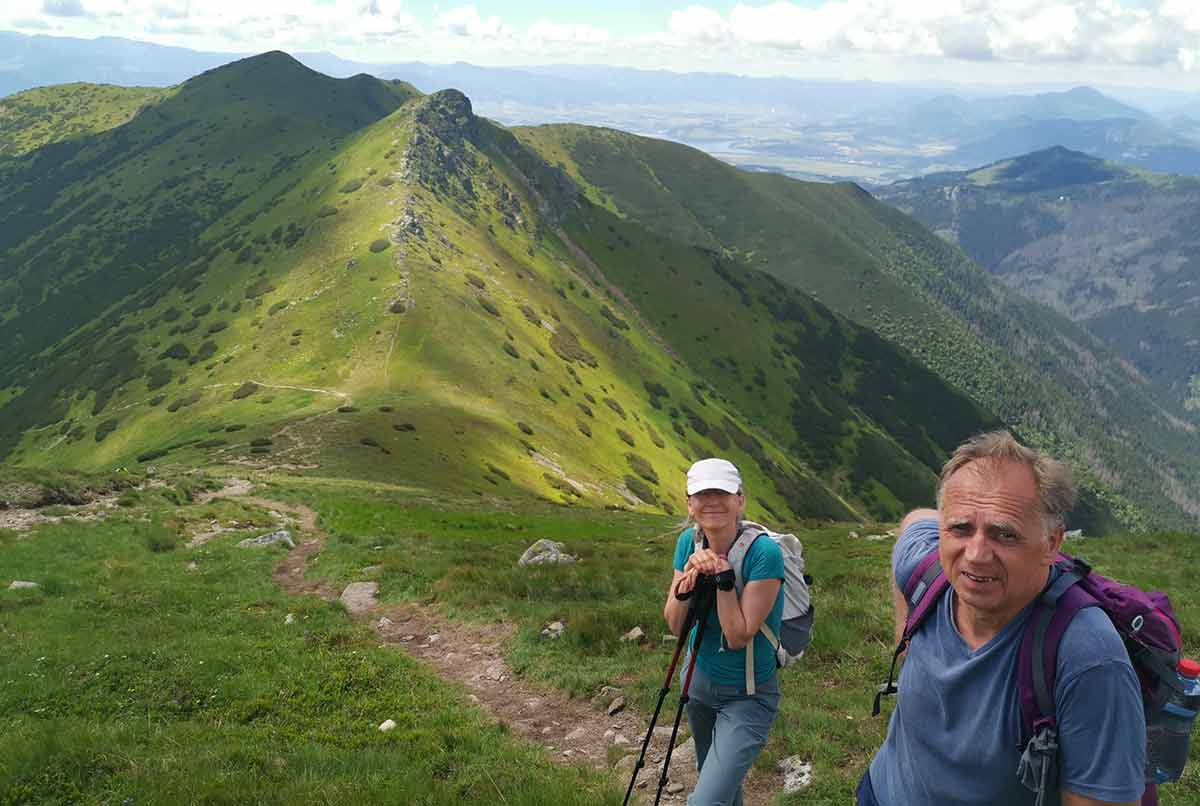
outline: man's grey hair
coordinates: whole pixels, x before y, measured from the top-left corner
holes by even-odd
[[[1068,466],[1042,452],[1021,444],[1007,431],[994,431],[976,435],[959,446],[943,466],[937,488],[936,497],[938,509],[941,509],[944,487],[951,476],[968,464],[979,459],[989,459],[1015,462],[1031,470],[1047,535],[1065,526],[1065,517],[1075,506],[1078,494]]]

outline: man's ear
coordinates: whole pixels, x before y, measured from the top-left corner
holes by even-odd
[[[1060,525],[1053,530],[1048,537],[1048,546],[1047,550],[1048,558],[1048,564],[1053,564],[1057,558],[1057,556],[1061,549],[1065,535],[1065,531],[1064,527]]]

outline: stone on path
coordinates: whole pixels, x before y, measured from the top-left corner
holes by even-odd
[[[626,702],[625,698],[623,696],[619,696],[610,703],[607,709],[607,714],[611,716],[619,712],[625,708]]]
[[[685,788],[683,784],[678,782],[670,782],[666,787],[666,792],[670,794],[677,794],[683,791],[684,787]]]
[[[341,594],[340,600],[348,612],[355,615],[370,611],[376,604],[375,597],[378,590],[378,582],[356,582],[348,585]]]
[[[809,786],[812,782],[812,763],[805,762],[798,754],[785,759],[779,763],[779,769],[784,777],[784,793],[791,794],[801,791]]]
[[[388,719],[379,725],[378,730],[381,732],[388,732],[392,730],[396,727],[395,721],[391,719]]]
[[[385,629],[391,627],[393,624],[392,620],[386,617],[381,617],[376,626],[380,629]]]
[[[565,741],[572,742],[582,741],[587,736],[588,732],[586,728],[580,727],[572,731],[565,737]]]
[[[574,564],[578,558],[565,553],[565,544],[545,539],[539,539],[525,551],[518,562],[519,567],[556,564]]]
[[[253,547],[273,545],[277,543],[284,543],[289,548],[295,548],[295,544],[290,532],[284,528],[268,534],[253,538],[248,538],[241,541],[236,545],[243,547]]]
[[[32,581],[14,580],[9,586],[8,590],[29,589],[35,589],[40,588],[40,584]]]
[[[592,706],[598,708],[605,707],[617,697],[621,695],[621,689],[608,685],[604,685],[600,690],[591,700]]]

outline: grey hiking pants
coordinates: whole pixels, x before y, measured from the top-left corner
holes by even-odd
[[[740,686],[716,685],[696,667],[692,679],[686,708],[689,726],[694,737],[699,774],[697,786],[687,800],[688,806],[742,806],[742,780],[767,740],[769,729],[777,713],[780,699],[777,676],[756,686],[756,694],[748,697]]]

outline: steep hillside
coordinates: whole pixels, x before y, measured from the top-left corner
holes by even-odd
[[[1200,277],[1200,181],[1185,177],[1149,174],[1059,148],[996,163],[968,172],[935,175],[882,188],[880,197],[913,216],[959,247],[1009,287],[1059,310],[1113,346],[1116,351],[1175,398],[1194,408],[1200,403],[1197,387],[1200,382],[1200,306],[1192,288]]]
[[[738,260],[617,215],[581,196],[574,182],[502,129],[473,115],[468,99],[453,90],[422,97],[406,85],[361,77],[340,82],[313,73],[282,54],[267,54],[211,71],[180,86],[127,124],[89,137],[48,145],[0,166],[1,337],[15,347],[0,358],[0,448],[9,463],[95,469],[135,463],[266,466],[502,498],[534,494],[568,502],[678,510],[680,476],[692,458],[727,453],[745,465],[753,512],[776,518],[890,518],[929,497],[934,470],[957,440],[997,420],[892,345]],[[1099,529],[1111,520],[1100,503],[1082,516]]]
[[[105,131],[128,122],[143,106],[157,100],[165,94],[159,88],[131,88],[89,84],[70,84],[30,90],[0,99],[0,159],[21,155],[47,144]]]
[[[1136,522],[1139,509],[1174,523],[1191,523],[1200,506],[1191,488],[1197,473],[1195,428],[1171,410],[1137,372],[1123,365],[1098,341],[1066,320],[991,282],[965,256],[909,219],[852,185],[807,184],[776,176],[740,172],[685,147],[613,131],[570,126],[548,126],[516,130],[521,139],[577,180],[593,202],[678,238],[719,250],[766,271],[908,349],[932,370],[1031,439],[1067,454],[1088,478],[1089,485]]]

